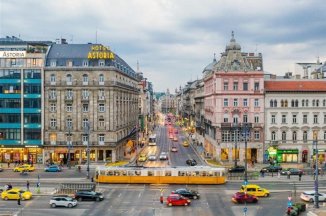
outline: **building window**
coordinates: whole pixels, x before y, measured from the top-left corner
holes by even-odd
[[[83,66],[86,67],[87,67],[89,62],[86,60],[83,61]]]
[[[233,85],[233,90],[236,91],[238,90],[238,82],[234,82]]]
[[[51,118],[50,121],[50,126],[51,128],[55,128],[56,126],[56,119],[55,118]]]
[[[82,92],[82,98],[86,98],[85,99],[89,97],[89,93],[88,89],[83,89]]]
[[[284,107],[288,107],[288,102],[289,101],[285,100],[284,105]]]
[[[89,123],[87,118],[84,118],[83,121],[83,128],[86,128],[87,127]]]
[[[73,93],[72,89],[67,89],[66,94],[67,99],[72,99],[73,97]]]
[[[99,104],[99,112],[105,112],[105,104]]]
[[[224,90],[227,91],[228,91],[228,82],[224,82]]]
[[[244,91],[248,91],[248,84],[249,83],[245,82],[243,84],[243,89]]]
[[[302,107],[306,106],[305,105],[305,100],[302,100]]]
[[[274,107],[272,106],[274,105],[273,100],[270,100],[270,107]]]
[[[314,124],[318,124],[318,115],[315,114],[313,118],[314,120],[313,119]]]
[[[57,66],[56,65],[56,60],[51,60],[50,66],[53,67]]]
[[[224,117],[223,121],[224,123],[228,123],[228,117]]]
[[[55,99],[56,97],[56,90],[55,89],[51,89],[50,92],[49,98],[51,99]]]
[[[99,76],[99,83],[100,85],[104,85],[104,76],[105,75],[101,74]]]
[[[259,107],[259,99],[255,99],[254,102],[254,107]]]
[[[246,115],[243,115],[243,122],[246,123],[248,122],[248,115],[244,114]]]
[[[295,107],[299,107],[299,105],[297,104],[299,104],[298,100],[295,100]]]
[[[312,100],[312,105],[314,108],[315,104],[315,100]]]
[[[249,99],[245,98],[243,100],[243,105],[244,107],[248,107],[248,100]]]
[[[83,112],[88,112],[89,111],[89,107],[88,104],[84,104],[82,106],[83,108]]]
[[[286,115],[282,115],[282,124],[286,124]]]
[[[286,143],[286,132],[284,130],[282,133],[282,142],[285,143]]]
[[[228,99],[225,98],[224,101],[224,107],[228,107]]]
[[[304,106],[308,107],[309,105],[309,100],[306,100],[306,105]]]
[[[88,135],[87,134],[83,134],[82,137],[82,141],[84,145],[87,145],[88,141]]]
[[[259,82],[255,82],[254,85],[254,91],[259,91]]]
[[[292,115],[292,123],[295,124],[297,123],[297,115]]]
[[[67,118],[67,128],[73,129],[72,128],[72,119],[71,118]]]
[[[88,85],[88,79],[89,81],[88,77],[88,76],[89,75],[85,74],[83,76],[83,85]]]
[[[271,140],[274,141],[276,140],[276,133],[277,132],[273,131],[271,133]]]
[[[99,119],[99,127],[103,127],[102,128],[105,126],[104,119],[105,118],[101,117]]]
[[[304,114],[303,117],[303,124],[307,124],[308,123],[307,118],[308,120],[307,115],[308,114]]]
[[[303,131],[303,142],[306,143],[307,143],[307,140],[308,136],[307,131]]]
[[[326,124],[326,115],[324,115],[324,124]]]
[[[326,99],[324,99],[323,102],[323,106],[326,107]]]
[[[66,107],[66,111],[68,112],[72,112],[72,104],[67,104]]]
[[[233,123],[237,124],[238,122],[238,117],[236,116],[234,117],[233,118]]]
[[[298,132],[294,131],[293,130],[292,137],[293,142],[296,142],[297,140],[297,133]]]
[[[234,102],[233,106],[236,107],[238,106],[238,99],[234,99],[234,101],[232,102]]]
[[[50,105],[50,112],[56,112],[56,104],[52,103]]]
[[[271,115],[271,122],[272,124],[276,124],[276,116],[275,115]]]
[[[55,74],[51,74],[50,79],[51,84],[55,84],[56,80],[56,78]]]
[[[99,60],[99,66],[105,66],[105,61],[103,60]]]
[[[104,141],[105,137],[104,134],[99,134],[98,138],[99,144],[104,144],[104,143],[105,139]]]
[[[70,74],[69,73],[66,77],[66,79],[67,85],[71,85],[72,83],[72,75]]]
[[[277,100],[274,100],[274,107],[277,107]]]
[[[324,131],[324,142],[326,142],[326,131]]]
[[[254,123],[259,123],[259,116],[254,116]]]
[[[256,140],[260,140],[260,132],[258,131],[254,131],[254,139]]]
[[[319,100],[316,100],[316,107],[319,107]]]

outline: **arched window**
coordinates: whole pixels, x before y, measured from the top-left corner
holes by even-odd
[[[315,104],[315,100],[312,100],[312,105],[314,108]]]
[[[291,100],[291,107],[294,107],[295,105],[294,100]]]
[[[302,107],[306,106],[305,105],[305,100],[302,100]]]
[[[284,107],[284,102],[285,101],[281,100],[281,107]]]
[[[286,132],[284,130],[282,133],[282,142],[285,143],[286,141]]]
[[[284,107],[288,107],[288,102],[289,101],[285,100],[284,105]]]
[[[295,102],[295,107],[298,107],[298,103],[299,103],[297,99]]]
[[[326,107],[326,99],[324,99],[323,102],[323,106]]]
[[[72,75],[70,74],[69,73],[66,77],[66,82],[71,84],[72,82]]]
[[[310,106],[309,105],[309,100],[306,100],[306,107]]]
[[[297,139],[297,132],[295,131],[293,131],[292,138],[293,141],[296,141]]]
[[[277,132],[273,131],[271,133],[271,140],[274,141],[276,140],[276,133]]]
[[[56,81],[56,77],[55,74],[51,74],[50,78],[50,82],[53,83],[57,82]]]
[[[270,107],[273,107],[273,100],[270,100]]]
[[[303,142],[306,143],[307,141],[307,136],[308,138],[307,131],[303,131]]]
[[[316,100],[316,107],[319,107],[319,100]]]
[[[274,107],[277,107],[277,100],[274,100]]]

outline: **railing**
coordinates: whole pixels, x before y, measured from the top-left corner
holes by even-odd
[[[60,186],[56,192],[56,194],[72,194],[76,193],[79,190],[90,190],[95,191],[96,189],[96,183],[61,183]]]

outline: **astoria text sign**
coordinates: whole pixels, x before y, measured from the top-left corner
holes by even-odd
[[[0,58],[25,58],[26,56],[26,51],[0,51]]]
[[[88,59],[114,59],[114,55],[109,48],[102,45],[93,45],[92,47],[91,45],[91,49],[88,54]]]

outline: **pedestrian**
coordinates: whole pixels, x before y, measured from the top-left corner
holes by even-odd
[[[17,202],[18,205],[21,205],[20,200],[21,202],[21,193],[19,191]]]
[[[28,180],[27,181],[26,186],[28,192],[29,190],[29,188],[30,184]]]
[[[261,177],[264,177],[264,171],[262,170],[260,171]]]
[[[299,172],[299,181],[301,181],[302,173],[303,172]]]
[[[291,172],[289,171],[287,171],[287,179],[290,179]]]
[[[7,191],[9,187],[9,185],[7,183],[4,187],[5,191]]]
[[[8,190],[11,190],[12,188],[12,186],[10,182],[8,185]]]
[[[278,179],[280,179],[281,171],[279,169],[278,174]]]
[[[163,193],[161,193],[160,197],[160,201],[163,205]]]
[[[8,169],[10,166],[10,161],[8,159]]]

